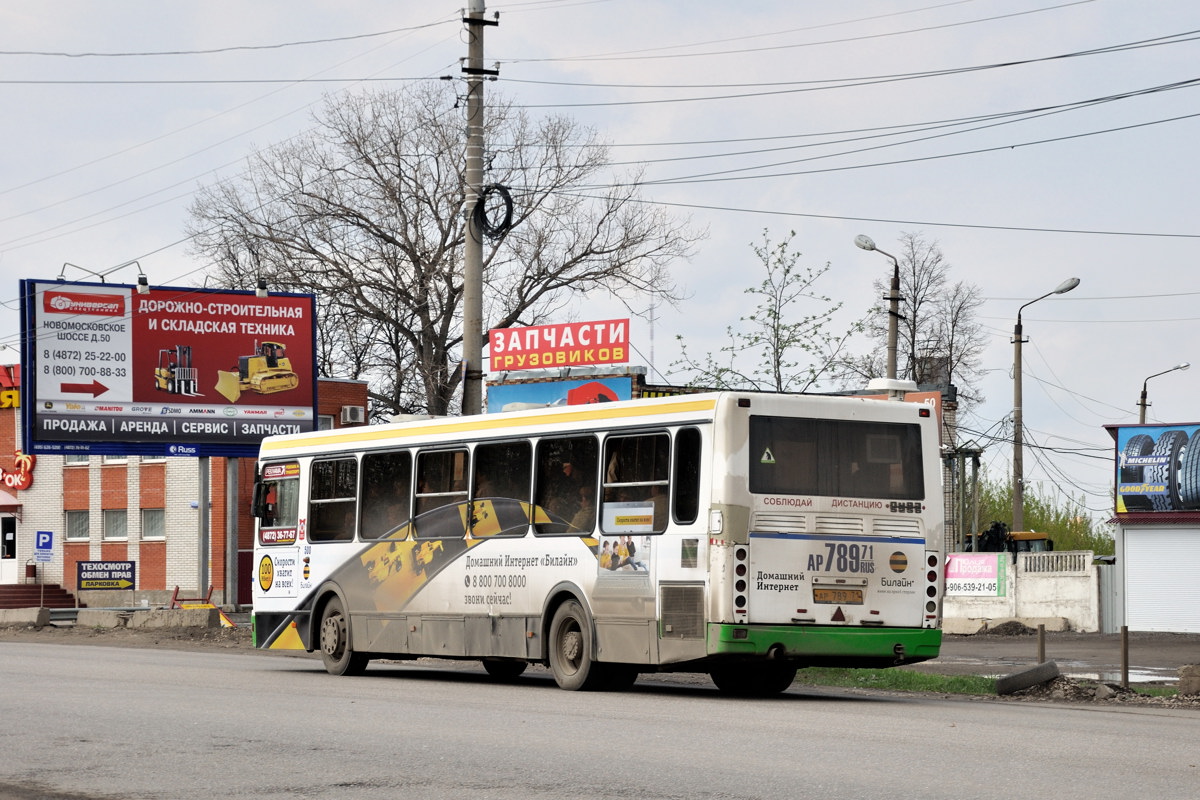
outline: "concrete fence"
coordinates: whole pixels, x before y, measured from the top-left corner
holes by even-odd
[[[1094,633],[1100,629],[1100,612],[1098,578],[1091,550],[1039,553],[1019,553],[1015,559],[1008,553],[997,554],[999,558],[1007,559],[1007,568],[995,595],[973,595],[947,594],[944,607],[944,628],[947,633],[972,633],[1014,620],[1031,627],[1044,624],[1047,630],[1069,630]]]

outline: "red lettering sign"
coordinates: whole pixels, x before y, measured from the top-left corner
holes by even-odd
[[[495,329],[489,331],[489,369],[494,372],[617,363],[627,363],[629,359],[629,319],[622,319],[515,328]]]

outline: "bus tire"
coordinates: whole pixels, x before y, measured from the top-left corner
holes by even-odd
[[[562,603],[554,613],[549,632],[549,664],[554,678],[559,687],[567,691],[592,690],[600,688],[605,681],[605,671],[594,659],[594,643],[587,616],[579,602],[572,599]]]
[[[351,645],[348,618],[344,610],[341,599],[335,596],[330,598],[322,612],[319,633],[319,639],[322,661],[327,672],[333,675],[361,675],[364,671],[370,659],[363,654],[354,652]]]
[[[525,672],[528,665],[526,661],[516,659],[484,658],[482,664],[486,672],[494,678],[505,681],[514,680]]]
[[[710,671],[710,677],[719,690],[725,694],[742,697],[763,697],[777,695],[789,688],[795,679],[797,668],[793,664],[775,662],[765,663],[734,664],[715,667]]]
[[[605,675],[603,688],[609,691],[624,691],[630,689],[636,682],[639,676],[639,672],[636,665],[626,664],[609,663],[596,666],[603,667]]]

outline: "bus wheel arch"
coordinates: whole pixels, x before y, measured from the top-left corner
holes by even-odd
[[[339,592],[331,590],[323,594],[314,611],[312,638],[314,648],[320,652],[326,671],[334,675],[358,675],[364,673],[370,657],[353,649],[350,619],[345,601]]]
[[[580,595],[573,591],[560,589],[554,592],[543,617],[544,623],[544,657],[559,688],[571,691],[604,689],[607,683],[604,666],[596,661],[597,643],[592,615]]]

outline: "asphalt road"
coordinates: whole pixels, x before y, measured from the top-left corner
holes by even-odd
[[[1191,796],[1200,777],[1200,710],[1014,703],[794,687],[779,698],[752,701],[724,698],[709,685],[648,680],[623,693],[573,693],[557,690],[544,670],[510,685],[494,683],[477,665],[438,666],[377,664],[360,678],[332,678],[311,658],[278,657],[250,652],[49,644],[0,641],[0,718],[5,721],[0,796],[4,800],[158,798],[385,798],[533,800],[779,798],[972,798],[998,800],[1053,794],[1059,800]]]

